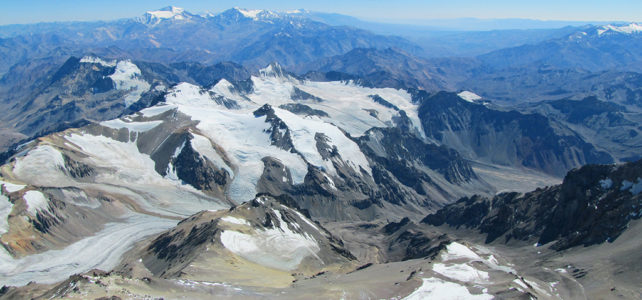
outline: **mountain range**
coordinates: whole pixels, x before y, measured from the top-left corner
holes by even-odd
[[[135,18],[109,21],[0,26],[0,108],[0,149],[0,299],[47,298],[212,298],[373,298],[418,299],[458,297],[462,299],[640,299],[640,254],[642,119],[639,46],[642,27],[636,23],[587,25],[561,28],[452,32],[419,27],[367,23],[344,16],[299,10],[284,12],[235,8],[216,14],[195,14],[170,5]]]

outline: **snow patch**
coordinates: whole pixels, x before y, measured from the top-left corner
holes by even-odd
[[[493,299],[493,296],[485,293],[483,294],[471,294],[465,286],[435,278],[423,278],[421,286],[411,294],[404,298],[404,300],[442,299],[459,299],[482,300],[486,300]]]
[[[201,210],[222,209],[226,207],[220,200],[207,196],[193,187],[184,183],[165,178],[155,171],[155,163],[148,155],[140,152],[135,142],[121,142],[102,136],[96,136],[88,134],[72,134],[65,137],[77,150],[87,154],[86,163],[104,170],[96,174],[93,182],[100,184],[96,188],[106,185],[110,193],[120,194],[135,201],[145,210],[168,216],[188,216]]]
[[[446,249],[447,251],[441,255],[443,261],[448,261],[457,259],[464,258],[474,261],[484,261],[481,257],[466,246],[457,242],[453,242],[448,245]]]
[[[239,94],[235,90],[234,85],[225,79],[220,79],[209,91],[215,94],[223,97],[229,99],[237,101],[237,104],[241,105],[248,100],[244,98]]]
[[[10,202],[8,197],[4,195],[0,194],[0,236],[5,233],[9,231],[8,217],[12,210],[13,206],[14,205]]]
[[[97,57],[91,56],[86,56],[82,58],[81,57],[80,63],[88,63],[97,64],[101,65],[105,67],[115,67],[116,65],[116,60],[111,60],[107,61]]]
[[[152,107],[151,107],[141,110],[140,112],[143,116],[144,117],[148,118],[156,116],[161,114],[165,112],[176,108],[176,106],[170,105],[157,105]]]
[[[121,90],[128,91],[124,99],[126,106],[129,106],[139,100],[142,94],[146,92],[151,88],[150,84],[144,81],[140,69],[129,60],[118,61],[115,70],[113,74],[109,76],[115,84],[117,90]]]
[[[293,232],[282,218],[279,212],[275,211],[278,220],[279,227],[264,230],[256,229],[251,234],[247,234],[230,230],[223,231],[220,236],[221,243],[230,251],[250,261],[269,267],[281,270],[292,270],[296,269],[303,259],[310,256],[318,257],[317,253],[320,251],[320,247],[314,238],[306,234],[304,235]]]
[[[250,224],[247,220],[231,216],[228,216],[221,218],[222,221],[233,224],[241,225],[245,225],[250,226]]]
[[[522,291],[520,292],[524,292],[530,289],[529,288],[521,279],[516,279],[512,281],[518,286],[518,290]]]
[[[179,16],[184,12],[184,9],[182,8],[171,6],[167,8],[162,10],[152,11],[148,11],[149,14],[152,15],[157,18],[162,19],[170,19]]]
[[[100,123],[100,125],[111,128],[115,129],[119,129],[126,128],[131,132],[145,132],[150,130],[163,123],[163,121],[157,120],[158,121],[136,122],[126,122],[121,119],[116,119],[112,120],[106,121]]]
[[[180,180],[177,174],[174,166],[172,162],[174,160],[178,157],[184,148],[186,143],[187,142],[183,142],[180,146],[176,148],[173,154],[170,158],[169,163],[167,167],[165,178],[169,179],[173,181],[180,181]]]
[[[0,186],[3,186],[5,190],[9,193],[13,193],[21,190],[25,188],[27,186],[25,185],[15,184],[0,180]]]
[[[195,121],[199,121],[197,127],[202,134],[215,144],[226,151],[225,155],[234,167],[235,175],[230,187],[229,194],[232,199],[240,203],[249,199],[253,199],[256,194],[256,185],[263,172],[264,165],[262,161],[263,157],[272,157],[283,163],[290,171],[294,185],[302,183],[307,173],[307,165],[300,156],[272,145],[268,131],[270,124],[265,122],[265,117],[254,117],[252,109],[238,110],[229,110],[222,106],[218,105],[206,96],[202,96],[198,88],[188,84],[179,84],[166,99],[167,103],[176,105],[179,111],[188,115]]]
[[[475,101],[483,99],[482,98],[482,97],[472,92],[468,91],[463,91],[457,94],[461,99],[462,99],[471,103]]]
[[[61,182],[66,180],[65,167],[64,159],[61,153],[55,148],[49,145],[41,144],[28,151],[25,156],[17,158],[12,172],[23,182],[29,182],[34,185],[53,186],[63,185],[67,183]]]
[[[619,189],[622,191],[628,190],[634,195],[636,195],[642,192],[642,178],[638,177],[637,179],[637,183],[632,182],[625,180],[622,183],[622,187]]]
[[[599,181],[599,183],[602,189],[610,189],[612,187],[613,183],[613,182],[610,178],[606,178]]]
[[[459,264],[447,265],[439,263],[433,264],[433,271],[449,278],[464,282],[487,283],[489,279],[488,273],[483,271],[478,270],[466,264]]]
[[[407,91],[388,88],[370,88],[359,86],[351,82],[316,82],[306,81],[295,86],[301,90],[325,100],[319,103],[311,101],[304,103],[314,109],[318,109],[327,113],[330,117],[328,118],[332,123],[356,137],[362,136],[368,130],[374,127],[389,127],[394,125],[393,118],[399,117],[399,112],[392,108],[385,107],[373,101],[370,95],[378,95],[401,110],[405,111],[414,128],[421,136],[425,136],[418,116],[418,106],[412,102],[412,97]],[[370,116],[370,110],[377,110],[377,117]],[[258,99],[252,99],[255,103]],[[357,106],[361,109],[353,109]]]
[[[97,208],[101,206],[101,203],[96,199],[90,198],[84,191],[75,189],[61,189],[65,202],[70,203],[74,205],[92,208]]]
[[[23,198],[26,202],[27,206],[27,210],[32,216],[36,216],[37,212],[40,210],[46,210],[49,205],[49,201],[44,194],[39,191],[28,191],[24,194]]]

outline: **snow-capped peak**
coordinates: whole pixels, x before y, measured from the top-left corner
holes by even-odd
[[[169,6],[153,11],[147,11],[142,17],[138,18],[139,22],[149,25],[156,25],[165,20],[188,20],[195,16],[179,7]]]
[[[295,9],[293,10],[289,10],[285,12],[288,14],[306,14],[310,13],[310,11],[305,9]]]
[[[276,20],[286,19],[291,18],[300,18],[309,12],[305,10],[301,9],[286,11],[281,12],[261,9],[247,9],[238,7],[234,7],[225,11],[218,15],[212,17],[217,17],[233,21],[248,20],[266,22],[272,22]]]
[[[273,62],[266,67],[262,69],[259,70],[259,74],[263,77],[285,77],[286,73],[281,66],[281,65],[276,62]]]
[[[258,20],[258,17],[260,13],[264,12],[264,10],[258,9],[244,9],[237,7],[234,8],[234,9],[247,18],[252,18],[250,19]]]
[[[629,23],[631,24],[621,25],[607,25],[599,27],[597,30],[598,35],[600,36],[606,33],[617,33],[632,34],[641,33],[642,31],[642,25],[641,25],[637,23]]]

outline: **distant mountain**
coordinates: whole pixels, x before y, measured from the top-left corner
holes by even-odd
[[[172,6],[168,6],[155,11],[148,11],[141,17],[135,19],[143,24],[152,26],[160,24],[162,22],[191,22],[198,21],[203,17],[196,15],[192,14],[188,12],[181,8]]]
[[[420,88],[428,90],[439,90],[448,89],[448,82],[444,79],[442,74],[426,60],[412,55],[396,48],[378,49],[370,49],[359,48],[351,51],[345,54],[321,59],[315,62],[303,65],[296,69],[300,71],[318,71],[326,73],[332,71],[355,75],[369,84],[373,86],[382,86],[398,88]]]
[[[495,51],[478,57],[487,69],[494,70],[548,65],[560,69],[569,69],[580,68],[590,71],[619,70],[642,71],[642,54],[638,50],[642,45],[642,26],[636,23],[618,25],[588,26],[561,38],[554,39],[531,45],[527,45]]]
[[[637,72],[616,71],[614,70],[594,72],[578,69],[558,69],[552,65],[534,67],[512,68],[497,71],[493,71],[481,69],[469,70],[470,75],[468,79],[457,84],[460,89],[469,89],[489,99],[511,105],[522,102],[529,102],[569,98],[570,97],[578,99],[585,97],[594,96],[623,105],[642,107],[642,74]]]
[[[358,28],[333,26],[310,19],[302,11],[282,12],[233,8],[216,15],[198,16],[176,7],[167,7],[162,9],[148,12],[139,18],[93,23],[63,23],[48,25],[26,25],[24,31],[14,30],[12,35],[0,40],[1,74],[7,71],[9,67],[21,61],[50,55],[56,49],[60,49],[69,55],[78,55],[77,51],[95,49],[94,53],[111,58],[125,58],[121,56],[110,56],[108,52],[100,52],[111,47],[118,47],[127,53],[126,58],[168,62],[195,61],[210,63],[225,61],[234,61],[256,69],[274,61],[290,66],[326,57],[343,54],[355,48],[378,48],[397,47],[410,52],[420,52],[420,47],[402,38],[378,35]]]

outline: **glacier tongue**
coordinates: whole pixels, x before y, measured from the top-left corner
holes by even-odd
[[[124,253],[137,242],[143,238],[169,228],[176,225],[177,221],[137,214],[132,214],[124,222],[107,224],[104,229],[93,236],[85,238],[60,250],[52,250],[18,259],[12,258],[4,249],[0,249],[0,282],[5,285],[24,285],[32,281],[40,283],[54,283],[65,279],[71,275],[88,271],[95,268],[109,270],[115,267]]]

